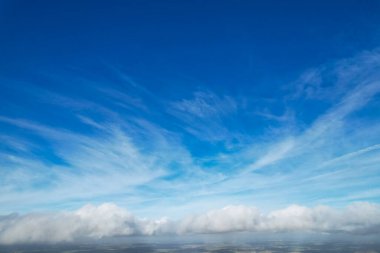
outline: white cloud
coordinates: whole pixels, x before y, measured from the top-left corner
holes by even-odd
[[[196,117],[201,118],[220,117],[236,111],[237,107],[235,100],[228,96],[220,97],[210,92],[194,92],[194,99],[184,99],[178,102],[172,104],[173,109],[183,112],[187,114],[190,114]]]
[[[138,234],[150,235],[159,230],[161,225],[167,221],[164,219],[154,221],[143,219],[137,219],[127,211],[111,203],[106,203],[98,206],[87,205],[75,211],[69,212],[43,213],[34,213],[23,215],[12,214],[7,216],[0,217],[0,243],[7,244],[17,243],[44,242],[66,242],[83,239],[98,239],[106,237],[119,236],[140,235]]]
[[[194,93],[192,99],[184,99],[171,103],[168,112],[177,118],[185,124],[184,129],[189,133],[200,139],[212,142],[225,141],[227,142],[236,137],[232,131],[226,127],[226,121],[231,120],[238,109],[238,103],[234,98],[227,96],[219,96],[211,92],[203,92],[199,91]]]
[[[228,206],[218,210],[213,210],[203,214],[190,216],[184,219],[178,223],[177,231],[180,233],[217,233],[222,232],[237,231],[252,230],[260,219],[260,212],[256,208],[252,208],[244,206]]]
[[[56,154],[69,165],[51,165],[42,161],[40,157],[34,157],[28,152],[14,155],[0,152],[0,168],[13,168],[0,170],[0,209],[22,205],[28,206],[31,204],[40,206],[49,203],[61,203],[71,199],[78,200],[127,192],[130,197],[135,193],[134,188],[170,174],[171,164],[187,164],[186,168],[192,168],[188,153],[179,144],[172,148],[174,141],[168,139],[158,127],[152,125],[147,131],[147,126],[138,125],[149,138],[150,150],[144,145],[138,145],[137,140],[131,138],[119,125],[108,124],[106,129],[97,136],[88,136],[23,120],[0,117],[0,120],[30,130],[51,142]],[[43,185],[43,187],[35,187],[35,185]],[[145,147],[144,151],[140,146]]]
[[[109,203],[97,206],[87,205],[73,212],[39,213],[21,215],[13,214],[5,216],[0,216],[0,243],[7,244],[41,242],[67,242],[85,239],[97,239],[118,236],[142,235],[149,236],[164,234],[182,234],[213,233],[242,231],[263,232],[314,232],[333,233],[338,232],[375,234],[380,233],[380,205],[368,203],[359,203],[353,204],[342,210],[335,209],[325,206],[319,206],[311,208],[295,205],[290,206],[284,209],[273,211],[267,214],[260,212],[257,208],[244,206],[229,206],[202,214],[189,216],[176,221],[171,221],[165,218],[154,220],[137,218],[124,209]]]
[[[319,69],[308,72],[298,81],[304,90],[302,95],[306,98],[310,98],[310,92],[321,99],[327,99],[327,96],[333,97],[337,102],[330,107],[325,113],[319,115],[307,128],[292,135],[288,134],[277,142],[268,144],[260,143],[260,150],[267,149],[265,153],[260,154],[244,171],[252,171],[263,168],[285,159],[303,155],[311,151],[314,152],[320,148],[325,147],[335,147],[337,143],[331,143],[331,140],[336,140],[336,138],[348,139],[345,132],[350,126],[351,116],[365,107],[380,93],[380,78],[379,74],[380,62],[380,54],[377,50],[371,53],[365,53],[349,59],[338,61],[331,66],[324,66]],[[315,91],[311,92],[308,86],[311,81],[317,83],[320,87]],[[321,83],[321,77],[326,84],[328,79],[333,82],[329,85]],[[299,95],[296,90],[297,97]]]
[[[358,54],[353,57],[340,60],[333,62],[305,71],[293,84],[295,87],[295,92],[290,97],[299,99],[299,98],[315,100],[327,100],[334,101],[345,95],[349,91],[355,89],[356,86],[362,82],[370,79],[374,80],[379,77],[378,69],[380,65],[380,49],[376,49],[371,51],[365,51]]]
[[[151,217],[159,217],[164,214],[177,218],[189,213],[194,209],[200,212],[230,204],[245,204],[253,201],[267,210],[295,203],[311,205],[320,204],[344,205],[352,201],[370,201],[379,198],[379,165],[380,122],[374,113],[378,111],[379,77],[380,57],[377,51],[341,61],[309,75],[304,81],[321,78],[320,86],[308,95],[302,94],[301,98],[315,99],[333,93],[330,107],[312,117],[306,126],[296,118],[298,128],[288,131],[259,135],[244,133],[239,122],[242,111],[250,108],[241,105],[236,97],[219,96],[210,92],[195,92],[192,97],[165,103],[170,105],[171,123],[206,141],[224,141],[242,137],[244,141],[234,149],[205,157],[192,156],[197,146],[185,146],[187,139],[149,119],[120,114],[104,101],[113,101],[111,94],[105,93],[107,97],[97,103],[87,101],[54,96],[54,100],[77,113],[75,118],[88,129],[86,133],[38,122],[0,116],[0,122],[23,129],[28,135],[11,136],[12,132],[0,137],[6,148],[0,151],[0,212],[4,213],[19,210],[51,210],[55,208],[76,208],[87,202],[111,201],[128,206],[134,212]],[[48,157],[42,157],[43,150],[51,151],[66,164],[52,164]],[[268,109],[261,117],[280,121],[287,118],[287,113],[279,117]],[[296,108],[284,102],[295,117],[299,116]],[[364,117],[360,110],[371,110],[371,119]],[[35,135],[45,140],[41,145],[29,135]],[[153,110],[165,114],[158,107]],[[48,98],[53,94],[41,93]],[[331,81],[327,75],[335,75]]]
[[[247,169],[248,171],[252,171],[273,164],[287,156],[290,151],[294,148],[295,142],[292,138],[288,139],[274,145],[276,146],[272,147],[270,151],[258,159],[254,164],[250,165]]]

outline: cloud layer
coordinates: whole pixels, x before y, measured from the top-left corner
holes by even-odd
[[[125,236],[138,235],[149,236],[169,234],[179,234],[221,233],[241,231],[264,232],[314,232],[333,233],[338,232],[349,233],[372,234],[380,233],[380,205],[365,202],[353,204],[341,210],[334,209],[326,206],[319,206],[311,208],[295,205],[265,214],[253,207],[243,206],[229,206],[204,213],[190,216],[174,221],[165,218],[154,220],[138,218],[114,204],[107,203],[96,206],[87,205],[75,211],[50,213],[37,213],[21,215],[15,214],[0,217],[0,244],[7,244],[48,242],[52,243],[77,241],[83,239],[98,239],[117,236]]]
[[[180,93],[154,93],[150,89],[135,82],[120,70],[107,76],[86,79],[78,83],[77,74],[57,76],[62,81],[83,88],[62,90],[54,86],[50,89],[32,82],[22,86],[12,79],[8,91],[14,95],[9,103],[17,107],[16,113],[7,112],[0,115],[0,215],[19,211],[30,213],[35,211],[74,210],[88,203],[112,202],[151,220],[141,220],[117,211],[119,222],[104,222],[111,226],[106,230],[96,230],[96,219],[86,219],[76,213],[65,213],[42,215],[8,216],[2,219],[2,237],[5,242],[21,235],[26,228],[47,223],[47,231],[59,231],[51,220],[64,220],[72,226],[51,237],[55,241],[87,237],[93,238],[106,236],[136,234],[219,232],[234,230],[272,231],[293,230],[298,226],[306,229],[322,231],[338,230],[350,231],[350,217],[343,219],[335,211],[322,209],[310,210],[292,206],[291,213],[302,213],[302,218],[288,224],[289,219],[276,218],[276,213],[263,215],[255,209],[231,207],[217,211],[209,215],[190,216],[194,210],[199,213],[229,205],[243,205],[254,202],[262,210],[275,210],[294,203],[304,206],[328,205],[332,207],[346,206],[353,202],[363,201],[380,203],[380,117],[380,50],[376,49],[309,70],[293,83],[287,84],[263,97],[262,92],[242,94],[215,89],[192,87]],[[37,241],[40,232],[27,232],[22,238],[26,241]],[[317,212],[324,212],[321,217],[333,217],[328,223],[318,220]],[[113,206],[92,207],[94,215],[101,211]],[[170,217],[171,221],[154,220],[164,215]],[[39,108],[40,113],[27,103],[22,103],[27,100]],[[124,86],[113,84],[113,78],[119,80]],[[359,232],[359,225],[354,225],[352,231]],[[92,208],[86,207],[83,212],[88,212]],[[98,214],[101,219],[109,216]]]

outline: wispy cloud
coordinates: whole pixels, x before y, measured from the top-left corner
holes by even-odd
[[[222,98],[210,92],[194,92],[194,99],[184,99],[178,102],[173,103],[172,105],[174,109],[183,113],[200,118],[219,118],[229,114],[236,111],[237,105],[235,101],[230,97],[226,96]]]
[[[281,114],[275,114],[271,112],[270,111],[268,108],[264,108],[263,110],[257,111],[256,110],[255,115],[257,115],[269,120],[276,121],[282,123],[287,122],[291,122],[295,120],[295,115],[294,111],[288,108],[286,108],[284,112]]]
[[[194,93],[192,99],[183,99],[179,101],[172,102],[169,109],[169,113],[175,116],[185,124],[185,128],[189,133],[202,140],[214,142],[215,141],[229,141],[233,136],[226,123],[237,112],[239,104],[232,97],[226,96],[219,96],[209,91],[207,92],[198,91]]]
[[[26,117],[0,116],[0,124],[13,130],[1,135],[3,145],[1,151],[0,206],[3,213],[15,210],[48,209],[61,204],[73,208],[86,202],[100,203],[107,199],[111,199],[121,206],[127,206],[136,213],[152,217],[167,215],[176,217],[190,213],[192,209],[203,211],[231,204],[253,203],[266,210],[277,209],[296,202],[306,206],[322,203],[337,206],[345,205],[353,201],[378,201],[380,197],[379,188],[379,162],[380,124],[377,112],[378,106],[380,57],[375,49],[347,60],[342,60],[313,70],[318,73],[321,91],[314,91],[313,95],[305,95],[305,89],[298,80],[293,90],[279,98],[283,115],[272,112],[269,105],[251,106],[257,100],[248,98],[250,106],[243,106],[238,98],[211,91],[197,91],[182,97],[152,103],[138,92],[119,91],[113,87],[104,92],[104,84],[95,85],[95,93],[105,96],[93,102],[90,96],[73,100],[66,94],[58,94],[40,89],[31,92],[42,94],[35,102],[51,106],[72,120],[70,126],[51,121],[43,117],[31,120]],[[285,122],[289,119],[297,127],[288,129],[286,124],[279,124],[276,134],[265,129],[272,126],[273,121]],[[324,104],[317,110],[310,110],[300,105],[311,102]],[[241,121],[252,122],[253,129],[242,129]],[[243,144],[231,149],[225,148],[234,140]],[[260,115],[255,114],[257,108],[270,108]],[[199,155],[210,147],[217,149]],[[331,91],[333,99],[325,97]],[[246,115],[242,110],[251,110]]]
[[[318,116],[312,124],[300,133],[295,133],[294,136],[287,136],[278,143],[272,145],[271,149],[260,159],[265,161],[277,160],[293,156],[297,156],[310,150],[326,145],[325,141],[330,143],[329,139],[335,134],[345,134],[344,131],[349,127],[348,116],[360,110],[369,103],[371,99],[375,97],[380,91],[380,84],[377,73],[372,70],[380,68],[380,62],[373,59],[380,59],[380,55],[373,53],[378,56],[363,54],[354,59],[348,61],[350,63],[355,62],[354,66],[347,66],[347,60],[334,64],[334,69],[328,72],[338,72],[339,76],[334,79],[333,87],[342,85],[341,77],[348,82],[346,87],[345,94],[340,100],[324,113]],[[357,69],[358,67],[367,73],[371,73],[371,75],[365,75],[358,79],[356,75],[361,74]],[[371,63],[378,62],[378,64],[369,66],[367,56],[372,59]],[[355,73],[349,73],[343,74],[341,69],[346,69]],[[348,76],[355,80],[346,80]],[[252,168],[256,169],[258,165],[253,165]],[[264,165],[270,165],[270,163],[265,162]],[[359,63],[362,61],[364,66]],[[260,166],[260,160],[257,162]],[[267,159],[266,157],[272,158]]]
[[[100,136],[94,137],[86,136],[66,130],[54,128],[27,121],[2,117],[0,120],[31,131],[52,143],[55,154],[65,161],[65,165],[51,165],[36,161],[33,157],[27,156],[23,158],[15,155],[4,155],[2,161],[2,165],[13,169],[3,171],[2,185],[1,189],[3,194],[6,198],[1,198],[2,206],[8,206],[17,202],[50,203],[64,201],[71,199],[87,199],[106,195],[130,192],[132,187],[136,187],[163,176],[170,174],[170,163],[175,164],[175,156],[178,155],[183,160],[187,155],[178,149],[174,151],[169,145],[159,140],[161,136],[158,130],[151,137],[155,138],[155,144],[159,145],[153,150],[148,150],[143,154],[140,148],[118,127],[110,125]],[[41,189],[32,185],[38,184],[39,180],[50,180],[50,184],[45,184]],[[23,189],[10,191],[7,186],[9,184],[22,186]],[[28,185],[23,184],[22,180],[26,180]],[[45,196],[41,199],[32,196]],[[19,173],[24,174],[22,178]]]
[[[379,49],[375,49],[375,50],[362,52],[353,57],[335,61],[329,63],[306,71],[291,85],[291,89],[296,89],[289,97],[298,99],[300,98],[314,100],[328,100],[333,101],[345,95],[349,91],[358,86],[360,82],[372,78],[378,77],[378,72],[377,70],[380,63],[380,53]]]

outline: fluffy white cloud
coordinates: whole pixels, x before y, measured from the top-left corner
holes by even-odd
[[[84,239],[96,239],[117,236],[144,235],[177,234],[214,233],[242,231],[265,232],[294,232],[305,231],[331,233],[337,232],[356,233],[365,233],[369,234],[380,233],[380,204],[360,203],[353,204],[344,209],[339,210],[324,206],[320,206],[312,208],[294,205],[283,209],[274,211],[267,214],[262,213],[256,208],[244,206],[230,206],[217,210],[213,210],[206,213],[187,217],[177,221],[171,221],[165,218],[157,220],[141,219],[135,217],[124,209],[112,204],[107,203],[97,206],[87,205],[78,210],[70,212],[45,213],[20,215],[14,214],[0,217],[0,244],[42,242],[66,242]]]
[[[14,214],[0,217],[0,243],[9,244],[23,242],[66,242],[84,239],[97,239],[115,236],[144,235],[150,235],[161,229],[162,225],[167,222],[164,218],[156,221],[143,219],[138,219],[124,209],[110,203],[106,203],[98,206],[87,205],[73,212],[44,213],[20,215]]]
[[[260,220],[261,215],[259,211],[255,208],[248,207],[244,206],[228,206],[218,210],[213,210],[203,214],[187,217],[177,223],[176,231],[179,233],[215,233],[224,232],[235,231],[254,230]]]

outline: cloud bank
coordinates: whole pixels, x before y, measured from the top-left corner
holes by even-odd
[[[201,214],[189,216],[175,221],[164,218],[153,220],[137,218],[126,210],[111,203],[107,203],[97,206],[87,205],[75,211],[50,213],[13,214],[0,217],[0,244],[7,244],[48,242],[52,243],[77,241],[83,239],[98,239],[117,236],[123,236],[140,235],[149,236],[169,234],[179,234],[221,233],[241,231],[264,232],[295,232],[346,233],[375,234],[380,233],[380,205],[366,202],[362,202],[350,205],[340,210],[325,206],[319,206],[312,208],[295,205],[290,206],[284,209],[276,210],[266,214],[261,212],[257,208],[245,206],[229,206]]]

